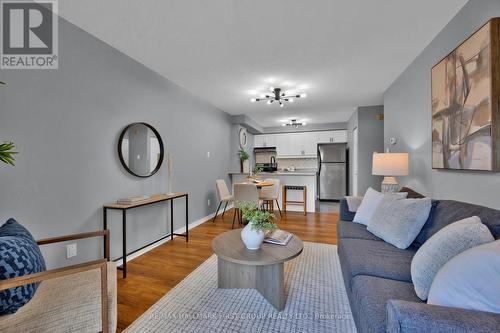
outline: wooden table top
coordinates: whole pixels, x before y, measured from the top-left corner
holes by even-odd
[[[224,233],[216,237],[212,242],[212,249],[218,256],[227,261],[240,264],[249,265],[270,265],[287,261],[296,257],[303,251],[303,243],[301,239],[294,234],[292,238],[286,246],[267,243],[262,243],[260,250],[248,250],[242,241],[240,234],[242,229],[236,229]]]
[[[242,184],[240,185],[249,184],[254,185],[258,187],[264,187],[273,186],[274,184],[273,182],[265,181],[261,181],[257,183],[252,181],[246,181],[248,182],[244,182],[234,183],[237,184]]]
[[[170,194],[162,194],[154,195],[149,198],[129,204],[125,204],[111,203],[103,206],[104,208],[119,209],[127,209],[141,206],[158,202],[177,198],[187,195],[187,193],[177,192],[176,193]]]

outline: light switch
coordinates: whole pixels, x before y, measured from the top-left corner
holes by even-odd
[[[207,158],[210,158],[210,153],[211,152],[207,151]]]
[[[67,259],[68,259],[77,255],[77,243],[73,243],[66,246],[66,252]]]

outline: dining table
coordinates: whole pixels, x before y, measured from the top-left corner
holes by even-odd
[[[254,185],[259,189],[266,187],[273,186],[274,184],[273,182],[267,181],[246,181],[242,182],[239,182],[234,184],[241,185],[250,185],[248,184]]]

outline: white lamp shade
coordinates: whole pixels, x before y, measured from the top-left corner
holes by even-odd
[[[372,175],[389,176],[407,176],[409,173],[409,157],[408,153],[373,153]]]

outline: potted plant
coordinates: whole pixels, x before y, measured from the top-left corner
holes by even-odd
[[[250,172],[249,161],[249,157],[250,157],[247,151],[243,149],[240,149],[238,153],[240,158],[240,162],[241,172],[244,173],[248,173]]]
[[[14,166],[14,155],[18,152],[14,151],[15,147],[15,145],[11,142],[0,143],[0,161],[1,161],[7,164]]]
[[[274,221],[275,217],[274,214],[268,211],[259,210],[258,205],[252,202],[242,202],[238,204],[238,208],[242,211],[242,215],[248,222],[241,232],[241,238],[247,249],[252,250],[258,250],[264,240],[265,234],[268,230],[273,230],[277,228],[277,226]]]

